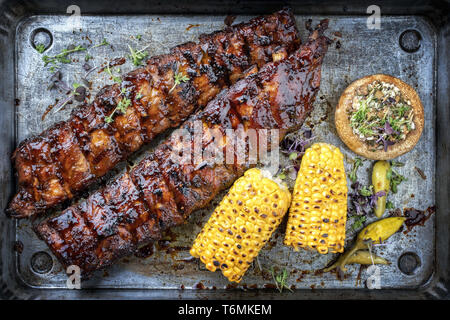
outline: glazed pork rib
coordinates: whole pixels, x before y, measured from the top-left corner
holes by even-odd
[[[202,110],[193,115],[179,128],[136,166],[113,182],[90,196],[87,200],[67,209],[57,216],[43,221],[35,227],[36,232],[47,244],[64,266],[75,265],[80,267],[84,276],[96,270],[107,266],[123,256],[132,254],[141,246],[158,239],[167,228],[183,223],[193,211],[203,207],[219,192],[227,188],[250,167],[250,163],[212,164],[201,165],[189,162],[181,163],[172,160],[171,153],[183,146],[179,143],[193,144],[194,138],[180,143],[179,130],[193,131],[197,120],[203,128],[202,148],[206,148],[211,141],[209,133],[211,129],[220,130],[224,135],[225,129],[279,129],[280,139],[289,131],[299,128],[312,109],[312,104],[320,85],[321,64],[330,40],[321,34],[328,24],[325,19],[312,34],[307,43],[286,59],[266,64],[260,70],[223,91]],[[227,148],[227,140],[223,140],[221,146]]]
[[[10,203],[7,212],[10,216],[18,218],[28,217],[52,207],[68,199],[73,198],[75,194],[88,186],[146,143],[150,142],[156,135],[171,127],[177,127],[196,110],[203,107],[221,90],[227,87],[246,75],[246,70],[253,65],[261,66],[271,61],[273,53],[278,50],[284,50],[291,54],[297,49],[300,43],[294,17],[288,8],[268,16],[255,18],[249,22],[236,25],[214,33],[200,36],[198,43],[186,43],[171,49],[170,54],[153,57],[148,62],[146,66],[135,70],[122,77],[121,83],[104,87],[90,104],[81,105],[73,111],[69,120],[55,124],[41,134],[23,141],[14,152],[13,159],[17,173],[19,190]],[[132,103],[124,113],[113,111],[120,101]],[[175,85],[175,75],[187,76],[189,80]],[[112,123],[107,117],[114,113]]]

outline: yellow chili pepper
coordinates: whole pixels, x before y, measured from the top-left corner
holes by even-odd
[[[367,250],[359,250],[349,257],[346,263],[347,265],[352,264],[370,265],[371,264],[381,264],[386,265],[390,264],[390,262],[384,258],[374,254]],[[334,264],[329,267],[324,269],[323,271],[326,272],[330,271],[336,268],[341,265],[342,259],[344,256],[342,255]]]
[[[385,211],[386,205],[386,197],[389,191],[390,187],[390,183],[387,177],[387,173],[390,169],[390,165],[388,161],[377,161],[373,167],[372,176],[372,184],[374,188],[375,195],[377,192],[384,191],[385,195],[377,198],[377,202],[374,210],[377,217],[381,217]]]
[[[342,255],[338,260],[335,267],[339,267],[343,272],[347,271],[345,265],[348,264],[349,259],[359,250],[366,248],[369,244],[368,242],[375,244],[379,244],[387,239],[399,230],[406,218],[402,217],[391,217],[376,221],[365,227],[358,235],[355,243],[353,247]],[[334,269],[330,267],[323,270],[328,271]]]

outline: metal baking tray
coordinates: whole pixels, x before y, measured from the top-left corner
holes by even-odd
[[[146,257],[131,256],[82,283],[83,290],[66,290],[66,273],[43,242],[38,240],[31,227],[34,222],[29,220],[13,221],[0,214],[1,245],[0,268],[0,297],[7,298],[236,298],[355,298],[449,298],[449,162],[449,131],[444,129],[450,119],[447,94],[449,90],[448,57],[449,34],[448,11],[443,3],[435,7],[425,2],[414,8],[386,3],[381,6],[381,29],[368,29],[366,3],[354,4],[293,2],[288,4],[294,11],[302,40],[307,38],[306,22],[312,18],[312,26],[323,18],[331,19],[327,35],[333,40],[322,66],[322,82],[311,117],[306,121],[303,129],[311,128],[316,141],[325,141],[339,146],[345,155],[347,173],[351,168],[351,160],[356,156],[339,140],[334,127],[334,110],[341,93],[350,82],[363,76],[376,73],[385,73],[398,77],[413,86],[420,95],[425,111],[425,126],[423,135],[414,150],[398,158],[406,165],[398,170],[408,178],[390,198],[397,208],[409,207],[423,210],[436,205],[436,213],[422,226],[394,235],[385,246],[376,247],[375,251],[393,263],[381,268],[381,290],[368,290],[365,281],[370,274],[356,267],[351,267],[347,276],[340,280],[332,273],[321,274],[315,271],[325,266],[336,257],[332,254],[323,255],[303,250],[297,253],[282,245],[284,226],[280,226],[239,285],[230,285],[219,272],[211,273],[189,255],[189,247],[223,194],[219,195],[208,207],[193,214],[185,225],[174,228],[160,241],[147,248]],[[31,45],[33,36],[51,35],[52,43],[46,54],[57,53],[71,44],[96,44],[105,39],[113,46],[102,46],[88,52],[95,57],[89,64],[98,65],[107,60],[128,55],[128,44],[135,48],[147,47],[151,55],[164,53],[176,44],[197,39],[199,34],[223,28],[225,16],[236,15],[235,23],[263,13],[269,13],[281,8],[280,3],[253,1],[233,3],[197,2],[180,6],[170,1],[163,4],[148,2],[137,3],[129,12],[124,7],[81,1],[77,4],[81,10],[80,25],[74,30],[66,10],[72,3],[56,2],[36,3],[5,1],[1,4],[0,25],[0,65],[2,77],[0,88],[1,123],[0,162],[0,208],[4,209],[16,186],[9,156],[19,142],[61,120],[67,119],[75,103],[56,113],[50,112],[42,119],[47,107],[65,95],[61,92],[46,90],[51,73],[45,68],[40,55]],[[272,266],[287,269],[293,292],[278,293],[273,287],[270,275],[267,271]],[[67,83],[78,82],[85,72],[81,66],[85,53],[71,55],[81,61],[63,66],[63,78]],[[407,30],[413,30],[420,35],[420,47],[414,52],[405,51],[400,37]],[[405,252],[419,262],[414,274],[405,274],[399,269],[398,260]],[[90,91],[92,97],[103,85],[111,82],[105,74],[94,72],[89,79],[94,83]],[[359,172],[362,181],[368,183],[372,161],[365,161]],[[131,159],[137,161],[153,148],[157,141]],[[134,69],[131,61],[119,67],[124,72]],[[354,238],[350,220],[347,225],[349,241]],[[423,180],[414,167],[420,168],[427,178]],[[104,181],[123,171],[123,165]]]

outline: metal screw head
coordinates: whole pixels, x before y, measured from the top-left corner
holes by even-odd
[[[46,51],[52,44],[53,40],[53,39],[52,35],[50,31],[44,28],[38,28],[34,30],[33,30],[30,37],[30,42],[33,48],[36,49],[39,44],[43,45]]]
[[[31,258],[31,268],[35,273],[42,274],[49,273],[53,266],[53,260],[52,258],[48,253],[43,251],[39,251],[39,252],[34,253],[32,257]]]
[[[412,53],[418,51],[421,45],[422,36],[421,35],[418,31],[414,30],[410,29],[412,30],[407,30],[402,33],[399,40],[400,46],[403,50],[409,53]]]
[[[407,252],[403,254],[399,258],[398,262],[398,266],[401,272],[407,275],[411,275],[420,267],[421,263],[421,261],[419,257],[416,253],[411,252]]]

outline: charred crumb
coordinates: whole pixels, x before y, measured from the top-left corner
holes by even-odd
[[[238,284],[236,283],[231,283],[227,284],[227,285],[225,289],[228,290],[232,290],[237,288],[238,286]]]
[[[401,217],[403,216],[402,211],[402,210],[398,208],[394,210],[389,212],[389,216],[392,217]]]
[[[336,41],[335,46],[336,49],[340,49],[341,47],[341,43],[338,39],[338,41]]]
[[[20,254],[23,252],[24,247],[23,243],[19,240],[17,240],[16,242],[15,240],[13,247],[14,251],[15,251]]]
[[[277,289],[277,286],[274,284],[270,283],[266,283],[265,285],[264,283],[264,288],[269,289]]]
[[[236,18],[236,16],[234,15],[227,15],[224,20],[224,24],[229,27],[230,26],[232,25]]]
[[[197,283],[194,287],[197,289],[202,290],[209,289],[201,282]]]
[[[189,24],[187,28],[186,26],[186,31],[188,31],[192,29],[193,28],[198,27],[201,25],[199,24]]]
[[[414,167],[414,168],[418,173],[423,180],[426,180],[427,178],[423,171],[419,168],[418,167]]]
[[[308,19],[305,23],[305,29],[309,31],[309,32],[313,32],[313,29],[311,25],[312,25],[312,19]]]

